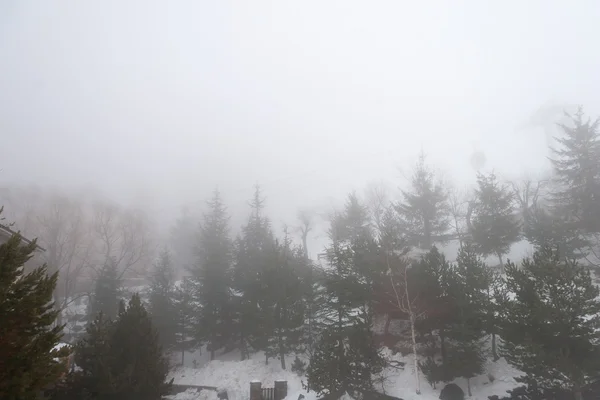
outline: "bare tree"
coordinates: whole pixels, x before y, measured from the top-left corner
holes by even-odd
[[[371,217],[376,228],[380,231],[383,223],[383,217],[390,204],[389,187],[383,182],[373,182],[368,185],[365,193],[366,203],[371,215]]]
[[[451,226],[459,242],[460,248],[462,248],[465,240],[467,211],[468,200],[465,192],[451,186],[448,192],[448,207],[451,219]]]
[[[408,260],[394,256],[395,262],[389,261],[392,257],[388,251],[386,251],[386,262],[390,281],[395,297],[395,306],[402,312],[408,315],[410,324],[413,356],[416,394],[421,394],[420,377],[417,348],[415,323],[423,314],[418,305],[418,295],[411,294],[409,288],[410,288],[408,276],[408,272],[410,263]],[[392,264],[397,267],[395,272],[392,268]],[[399,276],[399,279],[394,279],[394,275]]]
[[[518,204],[520,209],[522,218],[526,219],[532,209],[536,207],[540,198],[543,194],[548,182],[547,180],[539,180],[535,181],[530,178],[525,177],[519,181],[514,181],[510,182],[514,196],[514,197]]]
[[[90,234],[90,226],[85,214],[84,206],[78,201],[67,197],[61,194],[54,194],[37,213],[40,244],[45,248],[44,258],[51,271],[59,271],[59,278],[54,297],[56,306],[61,310],[65,309],[71,301],[79,279],[89,267],[93,249]]]
[[[133,209],[124,209],[113,203],[105,202],[97,202],[93,207],[93,225],[97,240],[98,251],[102,258],[98,262],[102,264],[108,259],[113,258],[119,270],[119,279],[131,272],[141,273],[141,267],[147,266],[152,254],[150,225],[146,216],[142,211]]]
[[[312,211],[308,209],[303,209],[298,212],[297,216],[299,223],[298,227],[295,229],[300,235],[302,241],[302,245],[305,258],[307,261],[309,258],[308,246],[307,242],[309,233],[314,230],[314,222],[316,214]]]

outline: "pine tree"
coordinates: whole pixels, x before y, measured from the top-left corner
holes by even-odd
[[[570,260],[583,258],[587,255],[584,250],[590,243],[577,227],[577,224],[565,220],[565,216],[560,214],[561,209],[549,209],[539,206],[530,210],[525,220],[524,230],[524,234],[528,241],[538,250],[545,246],[549,246],[558,249],[560,256]]]
[[[271,319],[273,328],[271,331],[267,348],[267,352],[270,357],[279,357],[282,368],[286,370],[285,356],[293,352],[299,352],[301,348],[302,332],[305,315],[305,304],[303,300],[302,282],[301,277],[303,273],[303,269],[308,267],[302,248],[292,249],[287,232],[282,244],[277,245],[277,259],[272,270],[266,276],[267,280],[267,293],[271,295],[272,308],[273,314]]]
[[[194,300],[201,305],[198,311],[196,332],[197,340],[206,343],[211,355],[211,360],[215,358],[215,351],[221,348],[229,341],[231,332],[233,331],[231,309],[232,304],[230,290],[231,292],[232,245],[229,235],[229,219],[219,191],[215,190],[213,197],[208,203],[210,211],[205,216],[200,230],[198,248],[198,259],[194,267],[190,269],[192,281],[195,287]]]
[[[421,338],[429,339],[432,349],[429,363],[433,362],[437,351],[437,347],[432,345],[437,342],[432,340],[434,335],[438,335],[440,345],[439,349],[443,365],[447,364],[448,359],[447,350],[447,335],[454,317],[454,306],[449,294],[449,279],[451,266],[442,253],[434,246],[431,251],[424,255],[418,263],[413,267],[414,273],[414,285],[419,292],[423,310],[422,317],[417,321],[416,326]],[[436,371],[436,375],[440,375],[440,382],[442,373]]]
[[[174,350],[181,352],[181,366],[185,365],[185,352],[201,345],[203,343],[196,340],[199,326],[196,312],[200,306],[194,302],[194,286],[188,277],[183,279],[179,285],[175,287],[173,301],[174,309],[174,313],[176,321],[176,333]]]
[[[116,377],[119,398],[133,400],[161,399],[167,392],[168,387],[165,382],[169,370],[168,361],[164,358],[157,331],[153,327],[151,319],[144,307],[138,294],[134,294],[126,307],[122,307],[114,327],[110,342],[112,365],[111,373]]]
[[[105,318],[101,312],[93,322],[88,325],[86,335],[76,346],[76,362],[80,370],[69,379],[70,386],[67,391],[73,398],[82,398],[128,400],[160,399],[167,393],[169,386],[165,381],[168,371],[168,364],[160,345],[157,331],[153,328],[150,316],[146,311],[138,295],[134,294],[126,307],[121,301],[118,317],[114,322]]]
[[[573,224],[584,234],[600,232],[600,119],[591,120],[584,118],[584,110],[580,107],[575,115],[565,114],[571,119],[571,125],[559,124],[564,134],[555,138],[559,146],[552,150],[554,157],[551,161],[554,168],[554,172],[559,189],[554,194],[553,199],[557,214],[564,218],[563,223]]]
[[[346,381],[350,371],[347,371],[344,348],[338,344],[344,341],[340,331],[333,329],[326,329],[320,337],[316,345],[306,372],[308,383],[308,387],[319,395],[324,394],[338,394],[337,398],[342,395],[342,391],[346,389]]]
[[[242,359],[248,358],[251,350],[258,351],[267,349],[269,332],[273,329],[271,320],[273,304],[270,300],[269,294],[265,292],[265,288],[267,280],[266,274],[276,260],[276,244],[272,233],[269,219],[263,214],[264,208],[264,200],[259,186],[256,186],[254,195],[250,204],[251,208],[251,214],[247,224],[242,229],[242,233],[235,242],[234,287],[236,294],[234,301],[235,313],[235,329],[238,333]]]
[[[93,319],[97,314],[101,312],[109,319],[115,319],[118,311],[119,301],[120,280],[118,275],[117,264],[113,258],[109,258],[96,277],[94,290],[91,303],[90,317]]]
[[[368,318],[371,318],[375,305],[377,288],[381,287],[387,279],[387,266],[382,262],[379,245],[375,239],[369,214],[368,208],[360,202],[355,193],[351,193],[348,197],[343,212],[337,215],[332,222],[332,228],[330,234],[332,242],[336,243],[330,250],[337,247],[339,251],[347,253],[350,271],[361,284],[357,289],[362,299],[364,309]]]
[[[447,190],[440,181],[436,179],[434,172],[425,164],[425,154],[421,152],[411,180],[411,191],[402,191],[403,201],[396,205],[396,209],[404,222],[410,239],[409,245],[429,250],[436,241],[445,242],[443,235],[447,233],[450,225],[450,217]]]
[[[305,264],[303,268],[300,267],[302,296],[303,298],[305,319],[303,325],[302,340],[304,351],[310,359],[314,352],[319,337],[323,329],[321,314],[324,309],[325,288],[323,285],[323,271],[315,266],[312,261],[305,258]]]
[[[54,350],[61,337],[62,326],[54,326],[58,315],[52,302],[52,296],[57,280],[57,273],[47,276],[47,270],[45,265],[29,273],[24,274],[24,265],[32,256],[37,246],[35,240],[28,244],[23,244],[20,235],[15,234],[0,246],[0,398],[9,400],[36,399],[40,391],[57,380],[65,370],[64,365],[56,359],[68,356],[68,349]]]
[[[176,345],[177,323],[177,315],[174,300],[175,289],[174,286],[174,273],[169,251],[164,248],[154,266],[154,270],[151,278],[149,298],[149,312],[152,317],[153,323],[159,333],[160,343],[164,350],[170,350]]]
[[[498,352],[497,337],[499,333],[500,324],[504,310],[503,311],[502,305],[507,297],[508,296],[502,275],[498,270],[487,269],[486,274],[485,313],[485,330],[489,336],[491,334],[491,352],[493,360],[497,361],[499,358]]]
[[[414,284],[414,271],[410,267],[410,262],[404,258],[409,249],[396,217],[392,209],[388,208],[381,215],[379,226],[379,236],[378,241],[391,286],[391,294],[388,288],[388,296],[397,309],[407,315],[410,324],[415,380],[415,393],[420,395],[421,391],[419,364],[419,358],[417,348],[416,321],[421,317],[422,310],[418,300],[420,294]],[[388,327],[390,318],[388,314]],[[384,285],[381,289],[386,290]]]
[[[451,371],[453,376],[445,377],[449,380],[455,376],[466,378],[469,397],[471,394],[470,379],[483,372],[483,364],[485,360],[483,350],[485,330],[485,323],[487,315],[487,293],[489,280],[486,266],[478,257],[470,245],[465,245],[459,251],[456,264],[450,268],[448,292],[454,307],[453,319],[447,333],[448,338],[451,342],[449,358],[444,366],[446,371]]]
[[[111,396],[115,396],[118,392],[117,382],[111,370],[112,361],[111,344],[111,339],[114,329],[114,322],[105,317],[103,313],[99,312],[86,328],[86,334],[75,346],[75,362],[79,369],[69,377],[68,385],[62,398],[107,398]]]
[[[512,192],[506,186],[499,183],[495,175],[492,173],[487,176],[478,173],[477,180],[477,188],[475,192],[475,200],[470,206],[468,221],[473,244],[478,252],[483,256],[496,255],[502,266],[503,262],[502,256],[508,252],[512,244],[519,240],[520,234],[520,224],[515,211]]]
[[[332,328],[326,329],[318,342],[313,356],[307,369],[307,376],[309,387],[319,395],[328,394],[337,394],[336,398],[346,392],[354,395],[373,390],[372,379],[372,374],[379,373],[383,369],[384,361],[375,344],[371,335],[364,334],[369,328],[363,323],[359,323],[343,331]]]
[[[372,388],[371,374],[381,371],[383,361],[373,341],[371,330],[372,323],[371,314],[372,288],[369,284],[371,278],[363,263],[366,257],[364,244],[372,240],[366,209],[357,200],[356,196],[350,195],[343,212],[335,215],[331,223],[330,234],[331,244],[326,253],[330,267],[324,273],[324,282],[325,291],[322,317],[325,328],[311,360],[307,372],[308,386],[319,393],[335,393],[339,390],[351,391],[360,390],[368,390]]]
[[[578,400],[582,400],[581,390],[590,378],[597,376],[600,371],[600,305],[598,288],[594,285],[589,271],[576,263],[561,258],[556,250],[546,247],[534,254],[532,259],[524,259],[520,268],[510,262],[506,268],[506,283],[508,291],[515,295],[511,298],[506,298],[503,305],[505,311],[501,332],[504,344],[502,353],[509,363],[526,374],[517,380],[530,386],[535,385],[541,390],[552,390],[562,388],[569,388]]]

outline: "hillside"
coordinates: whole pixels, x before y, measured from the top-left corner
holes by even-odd
[[[275,380],[288,380],[288,400],[297,400],[300,394],[304,395],[306,400],[313,400],[317,398],[314,392],[307,393],[302,387],[302,382],[307,380],[291,372],[282,370],[278,360],[270,360],[269,365],[265,365],[264,354],[256,353],[251,360],[239,361],[239,354],[231,353],[211,362],[206,360],[207,354],[187,354],[186,366],[177,368],[170,375],[177,384],[214,386],[226,389],[230,400],[247,400],[249,395],[249,383],[254,380],[260,380],[264,387],[272,387]],[[422,395],[416,395],[411,357],[404,357],[399,354],[394,356],[388,349],[384,349],[384,353],[389,359],[406,363],[404,369],[386,368],[379,378],[384,381],[376,384],[376,390],[406,400],[437,400],[443,384],[434,389],[423,379],[421,383]],[[508,364],[502,358],[497,362],[487,362],[486,373],[471,380],[472,393],[471,400],[487,400],[490,395],[504,395],[507,391],[517,385],[513,378],[519,373]],[[208,400],[216,394],[187,392],[169,398],[179,400]],[[456,383],[467,393],[466,381],[457,378]],[[294,357],[290,356],[286,361],[290,365]],[[196,359],[198,369],[191,366]]]

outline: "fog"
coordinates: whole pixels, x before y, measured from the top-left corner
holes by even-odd
[[[307,206],[326,211],[353,189],[361,192],[370,181],[383,181],[393,189],[404,184],[406,172],[422,148],[434,165],[460,186],[474,183],[474,172],[468,160],[475,149],[486,153],[486,167],[508,178],[546,169],[547,146],[542,126],[527,123],[534,112],[546,105],[583,104],[592,116],[599,114],[600,60],[592,41],[600,35],[600,4],[594,1],[417,1],[212,1],[57,1],[49,2],[10,0],[0,2],[0,129],[0,183],[22,182],[98,191],[120,202],[142,204],[166,227],[174,221],[182,205],[197,209],[218,185],[236,221],[245,216],[254,183],[261,183],[275,228],[294,221],[297,210]]]

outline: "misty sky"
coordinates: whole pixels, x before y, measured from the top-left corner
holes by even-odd
[[[242,211],[256,181],[263,184],[275,224],[292,221],[298,206],[325,207],[352,189],[362,190],[369,180],[384,180],[395,187],[404,181],[397,167],[408,170],[422,147],[436,165],[462,183],[474,179],[468,159],[476,147],[486,152],[489,167],[508,175],[541,168],[546,151],[541,129],[516,129],[537,109],[546,103],[582,103],[590,114],[600,114],[600,56],[595,47],[600,34],[600,3],[596,1],[461,1],[457,0],[417,1],[283,1],[162,1],[0,0],[0,180],[95,187],[120,201],[139,201],[174,219],[181,204],[198,205],[218,183],[233,212]]]

